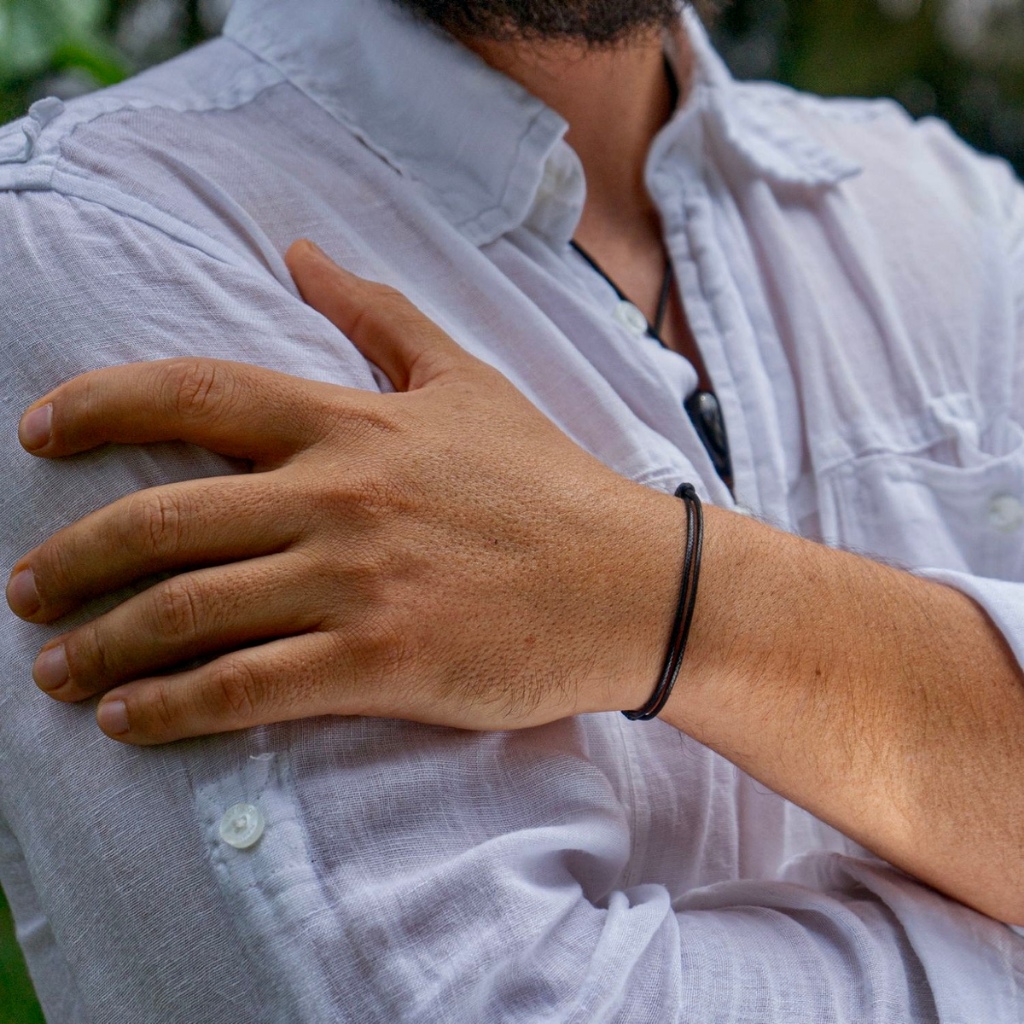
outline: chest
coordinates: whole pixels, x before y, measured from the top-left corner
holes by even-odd
[[[944,568],[1008,580],[1024,579],[1024,397],[1019,392],[1022,362],[1015,296],[1020,287],[991,230],[974,219],[953,217],[923,239],[911,238],[869,215],[854,188],[788,204],[767,189],[751,186],[713,196],[707,190],[668,223],[667,239],[679,268],[683,302],[694,337],[724,407],[737,467],[738,496],[758,494],[756,508],[777,526],[909,568]],[[973,254],[950,275],[955,253]]]

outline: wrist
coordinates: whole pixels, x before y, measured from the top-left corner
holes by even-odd
[[[763,524],[705,503],[702,568],[685,654],[671,695],[658,717],[691,735],[713,726],[715,702],[744,688],[741,676],[750,654],[756,653],[764,634],[743,637],[750,625],[741,594],[753,562],[757,538],[764,535]],[[635,571],[629,575],[640,591],[632,596],[633,605],[620,597],[622,610],[632,621],[619,623],[629,661],[623,668],[606,710],[630,711],[642,708],[652,699],[666,664],[680,598],[687,540],[687,504],[676,497],[650,492],[651,498],[634,509],[634,519],[644,519],[630,531]]]
[[[749,601],[754,587],[765,577],[757,568],[765,562],[761,546],[770,532],[762,523],[721,508],[705,505],[703,568],[686,654],[676,687],[659,718],[707,745],[714,746],[725,720],[735,713],[749,694],[752,672],[761,672],[775,651],[773,637],[765,605]],[[771,619],[785,614],[783,594],[778,594],[771,607]]]
[[[598,641],[605,654],[595,696],[602,711],[624,711],[640,708],[650,700],[664,667],[679,599],[687,536],[686,505],[676,497],[641,487],[633,487],[624,497],[617,543],[624,557],[613,560],[621,567],[607,583],[609,623]]]

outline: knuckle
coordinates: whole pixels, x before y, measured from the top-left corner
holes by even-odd
[[[371,300],[360,307],[355,316],[355,326],[357,331],[373,334],[380,334],[393,325],[396,317],[401,315],[406,302],[405,297],[395,288],[382,283],[374,286],[371,291]]]
[[[134,723],[139,716],[142,720],[139,724],[142,731],[152,736],[165,736],[175,734],[178,716],[168,691],[168,684],[158,682],[147,689],[145,700],[141,702],[142,716],[130,708],[130,718]]]
[[[167,367],[167,387],[170,406],[179,417],[191,419],[208,416],[223,404],[228,392],[227,372],[214,361],[206,359],[178,359],[170,362]]]
[[[101,419],[105,402],[102,388],[97,386],[101,371],[93,370],[83,374],[70,383],[61,393],[64,402],[70,405],[80,423],[94,422]],[[64,416],[54,416],[55,432],[61,428],[67,418],[68,409],[65,404]]]
[[[393,493],[394,488],[385,475],[371,469],[361,472],[353,472],[341,478],[327,481],[319,495],[325,513],[331,517],[340,514],[364,527],[393,509],[396,504]]]
[[[373,306],[363,306],[356,311],[349,325],[348,330],[351,335],[356,338],[362,336],[378,334],[380,324],[379,314]]]
[[[150,494],[133,496],[129,509],[129,513],[126,518],[128,535],[122,539],[134,550],[142,548],[147,556],[157,558],[173,555],[180,550],[183,540],[183,530],[186,514],[178,499],[160,491]]]
[[[365,512],[380,516],[395,509],[398,504],[399,491],[394,482],[381,472],[368,472],[359,475],[350,480],[347,490],[350,500],[362,508]]]
[[[416,308],[402,292],[388,285],[380,284],[373,289],[369,301],[363,304],[355,314],[351,325],[353,334],[368,337],[385,336],[399,332],[415,330],[421,328],[422,316]]]
[[[380,671],[391,680],[401,676],[412,662],[412,639],[403,622],[396,617],[384,621],[380,626],[376,642],[377,661]]]
[[[212,685],[208,693],[209,709],[216,717],[225,714],[238,721],[248,721],[254,718],[266,698],[266,687],[263,680],[248,662],[234,658],[217,667],[212,677]]]
[[[365,681],[375,685],[394,687],[396,679],[403,676],[413,661],[412,639],[401,616],[396,614],[378,613],[373,622],[365,631],[363,640],[357,647],[358,670]]]
[[[58,535],[44,544],[33,557],[37,588],[44,604],[55,599],[61,594],[74,590],[77,560],[62,536]]]
[[[70,679],[80,688],[98,691],[120,680],[119,660],[116,655],[116,645],[108,642],[101,629],[101,620],[95,620],[79,628],[65,643],[65,647]]]
[[[378,400],[347,401],[343,403],[333,402],[322,410],[313,425],[321,437],[335,436],[350,445],[355,442],[375,452],[388,440],[388,435],[397,435],[403,432],[405,425],[393,403],[379,400],[380,396],[375,396]]]
[[[193,638],[198,635],[202,622],[201,602],[194,584],[188,582],[187,577],[177,577],[160,585],[154,590],[153,605],[154,623],[159,635],[180,638]]]
[[[394,403],[378,402],[369,405],[360,411],[359,421],[364,431],[370,435],[374,435],[374,444],[381,444],[387,435],[399,435],[403,433],[404,424],[399,415]]]
[[[392,587],[385,568],[380,559],[371,554],[352,560],[346,567],[346,584],[354,600],[358,601],[361,606],[374,614],[381,614],[389,607]],[[378,646],[372,634],[366,633],[365,645],[368,650]]]
[[[376,300],[373,308],[380,308],[392,313],[408,305],[408,301],[403,293],[393,286],[385,283],[377,283],[376,288]]]

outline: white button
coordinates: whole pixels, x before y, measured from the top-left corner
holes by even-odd
[[[256,806],[249,804],[237,804],[226,811],[220,823],[220,835],[223,841],[238,849],[247,849],[256,844],[264,832],[265,822],[262,812]]]
[[[989,508],[989,521],[991,526],[1000,532],[1013,533],[1024,527],[1024,502],[1012,495],[1000,495],[992,499]]]
[[[623,326],[631,333],[637,336],[642,336],[646,334],[648,329],[648,322],[642,311],[632,303],[627,301],[621,301],[617,306],[613,315],[615,320]]]

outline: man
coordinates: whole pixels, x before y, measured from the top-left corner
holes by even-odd
[[[239,0],[223,39],[113,91],[66,107],[46,103],[0,137],[8,417],[34,405],[20,440],[42,456],[65,456],[103,442],[182,437],[231,457],[164,443],[43,462],[8,448],[10,599],[26,620],[5,619],[0,870],[50,1020],[383,1021],[1018,1021],[1024,965],[1019,926],[1022,595],[1024,196],[1008,170],[885,104],[829,103],[730,81],[691,12],[662,32],[668,12],[661,4],[395,6],[386,0]],[[333,593],[322,567],[378,526],[385,511],[435,487],[437,534],[474,540],[474,600],[458,590],[473,574],[456,559],[445,601],[407,586],[405,603],[448,633],[433,664],[502,642],[457,679],[467,700],[419,720],[500,730],[501,716],[459,721],[523,667],[518,647],[593,649],[600,670],[532,671],[541,696],[600,678],[606,692],[577,710],[611,712],[617,643],[624,710],[642,703],[668,623],[682,520],[667,492],[692,479],[708,501],[708,543],[691,651],[664,721],[631,724],[615,713],[544,715],[537,728],[474,733],[344,713],[408,715],[423,678],[379,671],[378,708],[317,704],[340,662],[288,657],[240,630],[283,592],[297,620],[331,603],[373,610],[373,587]],[[89,697],[158,669],[127,664],[148,629],[129,629],[81,676],[89,621],[132,605],[130,588],[78,606],[138,568],[137,532],[125,531],[123,559],[103,530],[54,533],[131,491],[250,468],[261,472],[209,485],[179,526],[145,517],[173,572],[210,508],[237,525],[206,571],[235,571],[238,632],[223,645],[301,685],[306,719],[167,746],[159,741],[246,724],[222,714],[191,728],[171,703],[135,737],[105,719],[115,744],[97,731]],[[595,582],[630,597],[631,626],[608,611],[579,620],[583,646],[538,589],[535,634],[494,632],[497,605],[525,606],[518,580],[538,581],[538,533],[551,529],[554,595],[574,594],[582,615]],[[699,387],[718,396],[729,433],[731,464],[720,476],[683,403]],[[307,234],[350,270],[395,286],[518,392],[393,298],[337,271],[291,240]],[[476,477],[509,485],[493,561],[479,554],[489,500],[462,516]],[[654,321],[670,256],[678,291],[661,347],[584,252]],[[201,362],[110,372],[49,392],[89,368],[177,356],[240,360],[289,377]],[[735,514],[735,499],[783,528],[903,562],[915,575],[802,541]],[[71,664],[70,684],[35,670],[59,702],[31,687],[32,663],[48,636]],[[254,550],[306,565],[307,591],[271,587]],[[396,503],[375,474],[405,451],[417,486]],[[587,500],[523,520],[532,498],[563,497],[554,463]],[[311,483],[349,479],[361,470],[364,501],[332,504]],[[261,518],[249,498],[277,489],[280,518]],[[604,488],[613,525],[604,538],[590,507]],[[275,523],[306,528],[320,546],[302,551]],[[366,399],[294,378],[369,390],[410,392]],[[434,556],[426,543],[408,551],[410,579]],[[625,493],[655,526],[629,527]],[[629,540],[610,569],[588,556]],[[504,715],[508,725],[532,724],[523,699]],[[580,447],[531,415],[521,391]],[[890,860],[974,908],[915,882]],[[656,601],[629,580],[657,581]]]

